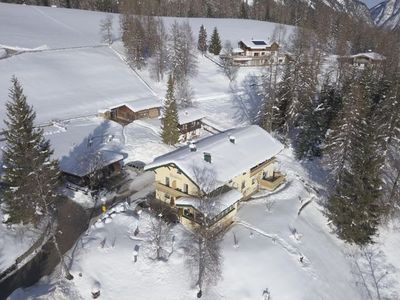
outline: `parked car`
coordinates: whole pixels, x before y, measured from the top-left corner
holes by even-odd
[[[143,171],[144,168],[146,164],[144,162],[140,161],[133,161],[126,163],[125,166],[132,168],[139,171]]]

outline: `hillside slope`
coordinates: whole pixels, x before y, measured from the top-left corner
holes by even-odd
[[[374,21],[376,25],[386,27],[390,29],[400,29],[400,0],[387,0],[371,8],[371,14]]]

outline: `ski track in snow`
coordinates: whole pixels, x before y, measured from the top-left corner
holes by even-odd
[[[111,46],[108,47],[115,53],[117,57],[129,67],[135,75],[149,90],[152,94],[158,98],[160,97],[158,95],[153,89],[143,78],[135,69],[130,66],[125,56],[120,53],[115,49]]]
[[[67,29],[76,33],[80,34],[80,32],[73,28],[58,20],[50,16],[44,12],[39,8],[34,6],[32,6],[36,11],[48,19],[61,26]]]
[[[294,247],[284,240],[283,238],[276,234],[267,233],[260,229],[252,225],[247,222],[240,220],[236,220],[234,224],[240,225],[247,228],[252,230],[263,236],[268,238],[276,242],[295,260],[299,263],[299,257],[303,257],[303,261],[302,266],[310,275],[313,279],[317,279],[318,277],[316,273],[311,266],[311,261],[298,249]]]

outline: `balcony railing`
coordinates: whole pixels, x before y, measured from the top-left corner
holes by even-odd
[[[178,198],[179,197],[184,197],[189,196],[189,195],[181,191],[168,186],[162,184],[158,182],[156,182],[155,186],[156,190],[169,194],[170,196]]]
[[[278,172],[275,172],[273,177],[259,179],[259,183],[260,187],[266,189],[270,190],[274,190],[279,186],[285,181],[285,177],[282,173]]]
[[[274,157],[270,159],[266,161],[265,161],[257,166],[253,167],[250,171],[250,175],[251,177],[263,170],[266,167],[272,163],[274,163],[276,161],[275,157]]]

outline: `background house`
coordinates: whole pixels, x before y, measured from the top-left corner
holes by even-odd
[[[184,141],[189,140],[200,135],[200,130],[202,126],[202,120],[205,116],[200,110],[193,108],[187,108],[178,112],[178,127],[181,135],[180,139]]]
[[[283,149],[283,145],[258,126],[251,126],[243,128],[232,129],[203,139],[156,158],[151,164],[147,165],[145,169],[155,171],[156,198],[177,209],[179,217],[182,223],[190,227],[200,223],[206,213],[208,217],[213,216],[208,222],[213,226],[224,226],[230,223],[236,213],[238,201],[247,199],[261,188],[273,190],[284,181],[284,176],[277,171],[275,156]],[[202,211],[201,200],[205,196],[214,200],[213,213]]]
[[[272,44],[268,44],[265,40],[255,40],[241,40],[238,44],[238,48],[233,49],[231,57],[224,57],[227,59],[231,59],[234,65],[245,66],[261,66],[265,65],[269,63],[278,63],[278,56],[279,45],[274,42]]]
[[[364,67],[368,65],[375,65],[380,64],[385,60],[384,56],[378,53],[374,52],[368,52],[364,53],[359,53],[354,55],[346,56],[339,57],[339,61],[343,63],[347,63],[356,66],[360,67]]]

